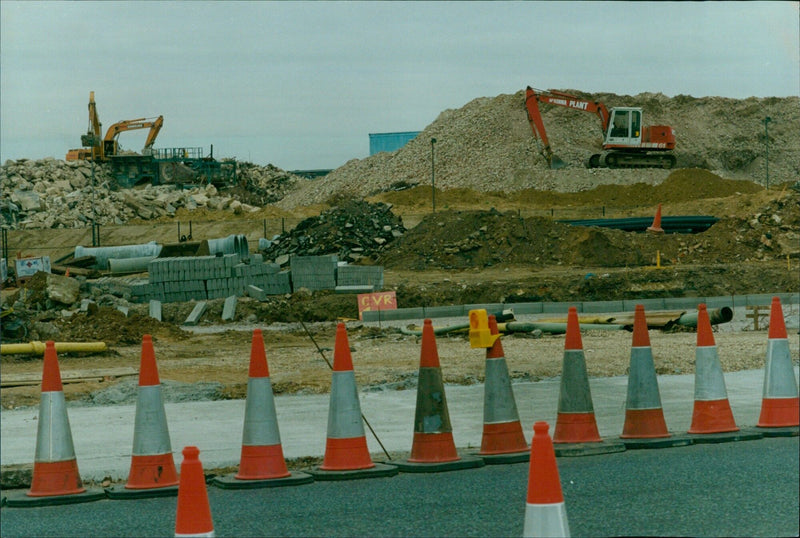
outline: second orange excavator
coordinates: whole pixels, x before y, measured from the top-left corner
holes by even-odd
[[[94,98],[94,92],[91,91],[89,101],[89,126],[86,134],[81,136],[81,142],[84,148],[69,150],[66,156],[66,161],[87,160],[106,161],[109,157],[119,155],[120,147],[117,139],[122,132],[141,129],[150,129],[141,154],[146,155],[151,152],[157,136],[163,125],[163,115],[156,118],[141,118],[120,121],[109,127],[104,137],[100,138],[102,125],[100,122]]]
[[[527,86],[525,102],[528,117],[534,136],[542,142],[541,152],[551,169],[564,168],[567,164],[554,154],[550,146],[538,104],[545,103],[596,114],[600,119],[603,138],[601,153],[591,155],[587,164],[589,168],[607,167],[612,168],[672,168],[676,162],[675,156],[671,153],[676,143],[675,131],[671,126],[642,126],[642,109],[638,107],[616,107],[609,109],[601,102],[588,100],[556,90],[542,91]]]

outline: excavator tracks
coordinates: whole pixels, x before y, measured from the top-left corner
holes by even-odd
[[[643,153],[621,152],[605,152],[601,154],[595,154],[590,157],[587,164],[588,168],[598,168],[602,167],[609,168],[655,168],[670,169],[674,167],[676,163],[676,159],[674,155],[666,153],[655,153],[649,154]]]

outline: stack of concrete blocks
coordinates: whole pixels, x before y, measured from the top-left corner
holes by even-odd
[[[336,277],[338,261],[338,256],[334,254],[330,255],[312,256],[291,256],[290,263],[291,278],[294,291],[304,288],[311,291],[322,290],[333,290],[336,286]]]
[[[150,282],[131,286],[132,300],[139,301],[159,300],[166,303],[222,298],[245,295],[249,286],[254,285],[264,289],[265,294],[283,294],[291,292],[288,272],[280,273],[278,264],[264,264],[261,255],[253,255],[242,261],[240,254],[228,254],[220,256],[209,256],[158,258],[151,261],[148,267]]]
[[[337,285],[336,289],[337,293],[368,293],[381,290],[383,287],[383,266],[364,266],[340,265],[337,270]]]

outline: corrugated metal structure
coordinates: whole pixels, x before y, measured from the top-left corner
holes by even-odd
[[[401,148],[407,143],[418,135],[421,131],[411,131],[407,132],[369,133],[370,147],[370,156],[380,152],[392,152]]]

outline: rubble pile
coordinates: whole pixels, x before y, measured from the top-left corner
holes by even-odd
[[[392,213],[391,205],[382,203],[370,203],[358,200],[350,200],[322,213],[318,216],[305,219],[289,232],[274,238],[266,248],[262,249],[265,259],[271,259],[282,265],[288,261],[290,255],[305,256],[313,256],[327,254],[337,254],[341,261],[355,262],[363,258],[373,258],[389,247],[395,239],[403,236],[406,231],[401,218]]]
[[[69,228],[86,226],[93,218],[100,224],[122,224],[133,219],[151,220],[164,216],[172,216],[180,208],[191,210],[203,208],[241,214],[256,210],[256,206],[247,200],[259,205],[278,199],[300,179],[271,165],[263,167],[247,163],[241,164],[241,185],[231,190],[219,190],[212,185],[195,186],[189,189],[182,189],[172,185],[141,185],[131,189],[121,189],[116,186],[109,165],[97,163],[92,171],[91,163],[82,161],[70,162],[48,158],[39,160],[22,159],[15,161],[7,161],[0,169],[0,224],[13,228]]]
[[[544,104],[541,108],[552,150],[567,163],[567,169],[549,170],[532,133],[524,106],[524,90],[513,94],[477,98],[458,109],[444,111],[414,139],[396,152],[377,154],[360,160],[354,159],[320,179],[287,195],[278,205],[284,209],[324,202],[336,194],[364,197],[389,190],[396,184],[431,185],[431,158],[434,151],[435,185],[441,189],[468,188],[485,192],[512,192],[530,188],[564,192],[577,192],[608,184],[660,183],[669,175],[668,169],[587,169],[584,164],[591,154],[599,152],[602,139],[599,119],[592,114]],[[608,106],[641,106],[646,125],[669,125],[675,129],[677,168],[695,167],[710,170],[728,179],[742,179],[764,183],[766,167],[764,128],[763,120],[767,115],[773,119],[769,129],[769,177],[772,185],[796,180],[800,172],[800,141],[796,128],[800,120],[800,97],[731,99],[719,97],[668,96],[646,92],[635,96],[621,96],[613,94],[589,94],[567,90],[582,97],[601,101]],[[432,149],[431,138],[438,140]]]

